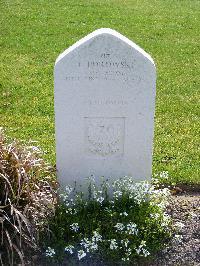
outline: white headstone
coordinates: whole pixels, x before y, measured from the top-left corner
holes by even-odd
[[[155,94],[156,74],[154,62],[150,56],[134,43],[114,30],[108,29],[99,29],[79,41],[63,52],[57,59],[55,65],[55,103],[57,168],[59,180],[62,185],[82,182],[83,178],[93,175],[97,177],[104,176],[112,181],[122,176],[131,176],[138,180],[143,180],[151,177],[153,132],[154,124]]]

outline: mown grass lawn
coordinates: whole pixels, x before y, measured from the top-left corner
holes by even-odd
[[[157,90],[153,169],[154,173],[165,170],[169,172],[172,181],[176,183],[200,183],[199,171],[200,167],[199,135],[200,127],[199,91],[200,87],[200,40],[199,36],[200,22],[200,1],[146,0],[137,1],[119,0],[60,0],[56,1],[40,0],[29,1],[16,0],[1,1],[0,7],[1,33],[0,87],[1,97],[1,105],[0,125],[5,128],[9,137],[16,137],[26,142],[30,139],[38,141],[38,145],[42,146],[46,153],[46,158],[55,165],[54,115],[53,94],[53,69],[55,60],[59,53],[87,34],[98,28],[109,27],[118,31],[139,45],[153,57],[157,66]]]

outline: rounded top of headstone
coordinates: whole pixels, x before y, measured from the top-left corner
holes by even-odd
[[[55,63],[56,64],[60,61],[71,52],[76,49],[85,44],[89,41],[97,37],[97,36],[110,35],[115,38],[120,39],[120,40],[128,45],[144,56],[147,59],[154,65],[155,65],[153,60],[149,54],[144,51],[144,50],[126,37],[116,31],[109,28],[102,28],[94,31],[81,39],[71,46],[58,56]]]

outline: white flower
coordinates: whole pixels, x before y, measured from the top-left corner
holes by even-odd
[[[74,223],[70,225],[70,229],[75,232],[77,232],[79,229],[78,223]]]
[[[50,247],[48,247],[46,251],[46,256],[49,257],[53,257],[55,254],[55,250]]]
[[[88,238],[85,238],[81,240],[80,245],[84,247],[86,249],[88,249],[87,251],[89,252],[88,246],[89,248],[90,243],[91,243]]]
[[[150,252],[147,250],[143,248],[142,247],[142,251],[145,258],[146,257],[150,255]]]
[[[110,242],[110,249],[113,250],[118,248],[117,243],[115,239],[111,239]]]
[[[142,240],[140,246],[142,247],[146,246],[146,241]]]
[[[155,186],[145,181],[136,183],[134,179],[130,177],[125,177],[122,179],[116,180],[113,185],[114,190],[113,195],[115,200],[116,199],[122,195],[124,193],[126,193],[130,199],[132,199],[139,205],[144,202],[149,202],[154,206],[155,206],[159,203],[160,203],[167,200],[166,199],[169,195],[169,191],[167,188],[161,189],[155,189]],[[169,174],[165,172],[160,175],[166,178],[167,176]]]
[[[73,254],[73,250],[71,250],[75,248],[74,247],[73,245],[69,245],[65,247],[65,251],[71,253],[69,254]]]
[[[144,248],[146,245],[146,241],[142,240],[141,243],[137,249],[135,249],[137,254],[140,255],[142,255],[142,252],[145,257],[151,254]]]
[[[126,257],[128,258],[131,254],[131,248],[128,248],[128,250],[126,250]]]
[[[131,259],[129,257],[126,257],[122,258],[122,261],[129,261]],[[125,255],[127,255],[126,253]]]
[[[95,200],[101,204],[104,200],[104,198],[102,197],[100,197]]]
[[[68,200],[68,195],[60,193],[60,195],[59,193],[60,197],[64,202]]]
[[[69,186],[66,186],[65,188],[65,192],[60,192],[59,194],[61,198],[64,202],[68,200],[69,196],[69,195],[73,190],[74,189]]]
[[[97,242],[93,241],[91,241],[87,238],[83,238],[85,239],[81,240],[80,245],[84,247],[86,250],[88,252],[96,250],[98,250],[98,246]]]
[[[116,229],[116,231],[124,231],[122,230],[126,227],[121,223],[118,223],[114,226]]]
[[[75,199],[70,199],[69,203],[71,206],[75,206],[76,204],[74,200]]]
[[[155,214],[150,214],[150,217],[155,219],[159,219],[160,215],[159,213],[153,213]]]
[[[122,191],[118,190],[116,191],[114,191],[113,194],[114,198],[117,199],[121,196],[122,196]]]
[[[91,251],[98,250],[98,244],[97,243],[93,243],[92,241],[90,248]]]
[[[168,179],[169,178],[169,174],[168,171],[164,171],[160,173],[160,178],[164,179]]]
[[[126,249],[125,257],[122,258],[122,261],[128,261],[131,259],[129,258],[131,254],[131,249],[130,247],[127,251]]]
[[[124,244],[125,247],[127,248],[129,241],[128,239],[124,239],[126,240],[121,240],[121,243]]]
[[[126,212],[122,212],[124,213],[120,213],[120,216],[124,216],[122,215],[127,216],[128,216],[128,213]]]
[[[135,223],[131,222],[128,224],[127,225],[127,231],[126,231],[129,235],[133,234],[132,235],[136,234],[135,235],[139,234],[138,233],[137,225]]]
[[[87,255],[86,254],[84,251],[84,250],[79,250],[78,253],[78,259],[80,260]]]
[[[72,214],[72,210],[73,212],[72,208],[68,208],[66,211],[67,215],[68,213]]]
[[[141,251],[141,250],[145,245],[146,247],[146,241],[142,240],[140,245],[139,246],[136,250],[137,254],[139,255]]]
[[[97,242],[100,241],[101,243],[102,239],[102,236],[96,231],[94,231],[93,234],[92,240],[93,242]]]
[[[69,195],[73,190],[73,188],[69,186],[66,186],[65,189],[67,195]]]
[[[139,248],[135,249],[137,254],[139,255],[141,250],[142,249]]]
[[[169,224],[171,220],[171,218],[165,211],[163,214],[161,226],[164,227],[168,227]]]

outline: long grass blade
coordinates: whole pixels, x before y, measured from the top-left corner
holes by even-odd
[[[7,230],[5,230],[5,235],[6,233],[7,238],[10,248],[11,254],[11,258],[10,259],[10,255],[9,257],[11,262],[11,265],[13,265],[13,244],[11,240],[11,238]]]

